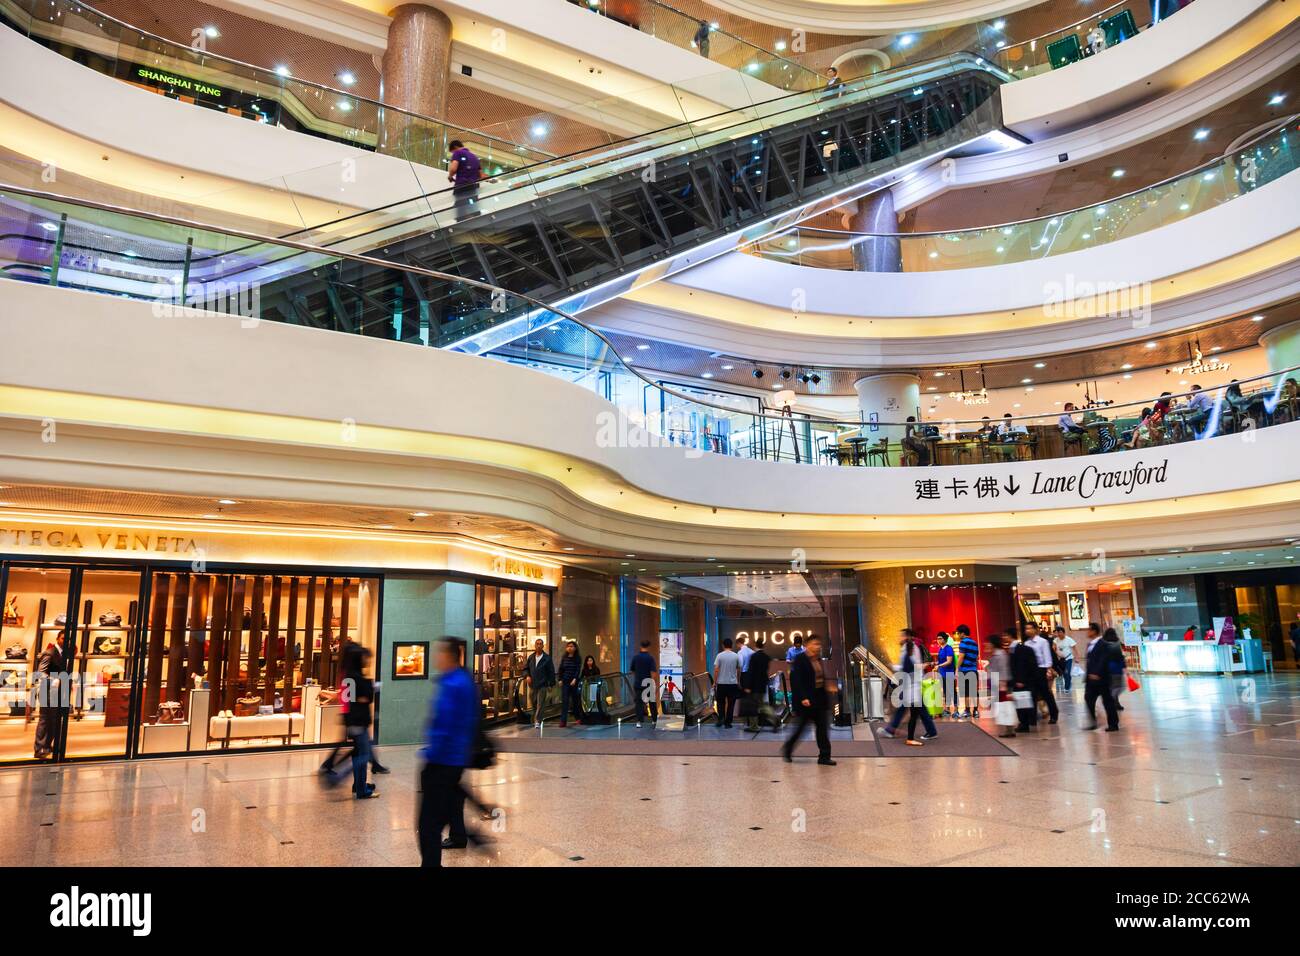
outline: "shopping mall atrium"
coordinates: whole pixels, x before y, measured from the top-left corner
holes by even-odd
[[[0,0],[0,799],[7,803],[0,860],[11,867],[411,866],[431,860],[456,867],[635,866],[1275,867],[1300,865],[1300,4],[1270,0]],[[447,807],[469,799],[467,835],[431,788],[429,769],[453,769]],[[443,759],[468,726],[469,757]],[[460,681],[475,700],[456,724]]]

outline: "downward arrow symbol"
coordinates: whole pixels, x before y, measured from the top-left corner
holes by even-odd
[[[1013,476],[1008,478],[1008,483],[1004,486],[1004,490],[1011,495],[1015,495],[1020,490],[1020,486],[1016,484]]]

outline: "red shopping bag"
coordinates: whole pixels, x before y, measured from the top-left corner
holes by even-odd
[[[1135,692],[1141,689],[1141,684],[1131,676],[1126,675],[1127,677],[1127,687],[1129,692]]]

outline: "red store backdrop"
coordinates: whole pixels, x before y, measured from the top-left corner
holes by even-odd
[[[982,644],[987,636],[1018,625],[1017,598],[1014,566],[957,564],[913,567],[905,570],[911,626],[927,645],[941,630],[952,635],[959,624],[968,624],[974,637]]]

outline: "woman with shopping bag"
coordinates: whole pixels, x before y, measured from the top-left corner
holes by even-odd
[[[901,697],[899,706],[909,708],[907,746],[923,746],[922,741],[937,737],[937,731],[925,702],[924,674],[927,667],[922,650],[915,637],[915,632],[909,628],[901,630],[902,644],[899,664],[894,668],[899,672]],[[915,740],[915,731],[918,720],[923,721],[924,731],[921,740]]]
[[[989,674],[990,690],[994,700],[994,715],[1000,737],[1014,737],[1018,719],[1014,705],[1009,697],[1010,673],[1010,659],[1001,634],[987,636],[988,656],[987,670]]]

